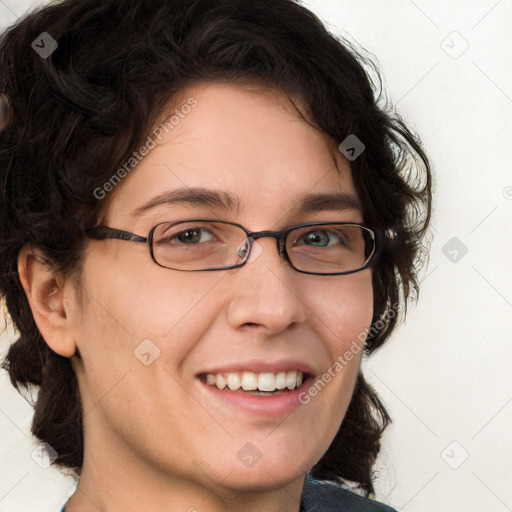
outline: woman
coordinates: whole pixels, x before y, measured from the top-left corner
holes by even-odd
[[[389,337],[409,296],[418,289],[417,272],[421,258],[420,246],[429,222],[431,191],[429,163],[420,145],[397,115],[380,103],[371,77],[379,74],[351,45],[332,36],[312,13],[291,0],[155,0],[66,0],[47,6],[19,21],[1,39],[0,89],[4,112],[0,137],[1,219],[1,291],[19,334],[3,363],[15,387],[40,386],[32,428],[52,463],[74,472],[79,487],[62,510],[69,512],[133,510],[174,511],[296,511],[393,510],[373,500],[372,469],[389,416],[359,370],[363,351],[370,355]],[[356,486],[364,497],[346,489]]]

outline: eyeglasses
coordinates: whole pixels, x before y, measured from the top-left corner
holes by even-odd
[[[127,231],[101,226],[86,230],[89,237],[96,240],[115,239],[148,244],[151,257],[160,267],[182,271],[211,271],[238,268],[249,262],[255,239],[266,237],[275,238],[279,255],[285,259],[295,270],[306,274],[325,275],[342,275],[358,272],[368,267],[376,252],[376,231],[358,223],[338,222],[329,223],[313,222],[289,227],[281,231],[269,231],[251,232],[241,225],[229,222],[200,219],[193,219],[184,221],[159,223],[151,229],[147,238]]]

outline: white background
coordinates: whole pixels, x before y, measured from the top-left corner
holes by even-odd
[[[396,103],[406,122],[422,136],[435,172],[434,237],[429,267],[425,270],[418,305],[409,309],[407,323],[365,364],[367,379],[375,386],[393,418],[393,425],[387,430],[378,467],[377,498],[407,512],[477,511],[502,512],[512,509],[512,392],[510,367],[512,360],[512,170],[509,153],[512,141],[512,0],[468,1],[385,0],[377,1],[311,0],[305,3],[336,33],[348,35],[377,57],[390,98]],[[33,410],[11,387],[4,370],[0,372],[0,512],[55,512],[73,489],[73,484],[52,468],[43,470],[29,456],[35,447],[28,433]],[[0,29],[11,23],[35,2],[15,0],[0,0]],[[1,337],[0,354],[6,351],[11,336],[8,332]],[[468,249],[462,256],[461,243]]]

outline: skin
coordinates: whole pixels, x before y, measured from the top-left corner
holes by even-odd
[[[254,261],[238,269],[210,272],[181,272],[161,268],[151,260],[147,246],[118,240],[88,240],[79,284],[73,278],[59,279],[41,261],[37,251],[25,246],[18,256],[19,274],[40,332],[52,350],[71,359],[78,379],[84,414],[85,451],[82,478],[67,507],[67,512],[118,511],[265,511],[298,512],[305,474],[326,451],[340,425],[351,397],[360,364],[360,351],[310,403],[299,407],[286,417],[268,418],[245,414],[210,397],[196,376],[202,370],[239,361],[293,359],[309,362],[320,377],[371,322],[373,297],[370,269],[344,276],[317,276],[298,273],[278,256],[274,239],[258,239],[262,252]],[[335,142],[305,122],[281,91],[255,91],[241,85],[205,83],[187,91],[199,103],[115,190],[104,224],[145,236],[156,223],[177,218],[217,218],[242,224],[250,230],[276,230],[307,221],[364,221],[357,209],[306,213],[293,211],[293,201],[300,193],[342,191],[356,196],[348,161],[337,151]],[[161,192],[183,187],[200,186],[238,194],[243,210],[236,212],[186,205],[163,205],[134,218],[130,212]],[[150,366],[144,366],[133,354],[143,339],[150,339],[161,352]],[[258,463],[248,469],[236,455],[248,441],[263,454]]]

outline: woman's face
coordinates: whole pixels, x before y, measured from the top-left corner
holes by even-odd
[[[252,261],[241,268],[217,271],[185,272],[162,268],[152,261],[146,244],[115,240],[88,240],[81,284],[83,308],[71,308],[70,323],[81,359],[73,358],[83,402],[86,464],[93,459],[97,465],[113,459],[117,468],[137,468],[139,472],[191,482],[211,489],[267,489],[303,476],[324,454],[340,426],[352,394],[360,362],[360,350],[353,350],[359,334],[371,324],[373,303],[371,269],[344,276],[318,276],[295,272],[278,254],[274,238],[259,238]],[[327,203],[317,211],[300,211],[297,203],[301,196],[340,193],[356,197],[348,163],[331,141],[305,122],[281,92],[255,92],[241,86],[211,83],[198,85],[183,102],[193,96],[198,102],[162,139],[121,184],[108,210],[106,225],[145,236],[156,223],[205,217],[239,223],[251,230],[280,230],[299,223],[318,221],[363,221],[360,209]],[[249,372],[274,374],[299,370],[311,376],[298,392],[268,396],[218,389],[205,383],[203,375]],[[163,203],[138,213],[133,212],[164,192],[179,190],[188,192],[199,187],[235,199],[224,208],[214,202],[203,204],[185,202]],[[324,374],[330,374],[308,402],[304,392]],[[349,361],[342,355],[352,347],[354,357]],[[343,357],[344,365],[334,364]]]

